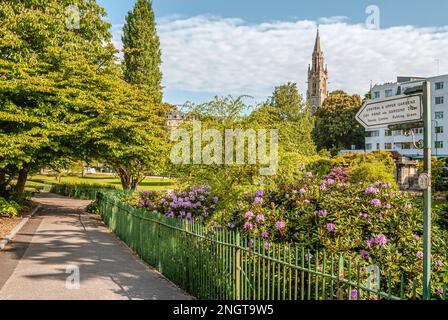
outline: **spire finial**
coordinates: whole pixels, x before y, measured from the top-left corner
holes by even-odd
[[[314,52],[319,52],[321,51],[320,38],[319,25],[318,23],[317,28],[316,40],[315,43]]]

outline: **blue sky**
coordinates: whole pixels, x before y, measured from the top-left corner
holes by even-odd
[[[447,24],[448,0],[411,1],[399,0],[364,1],[360,0],[325,1],[263,0],[154,0],[153,5],[158,22],[158,31],[161,38],[165,92],[165,101],[180,104],[187,100],[199,102],[208,100],[215,95],[234,94],[250,94],[258,101],[265,99],[272,91],[274,86],[289,81],[297,82],[302,95],[306,93],[306,71],[310,58],[316,26],[321,25],[323,47],[330,74],[330,90],[342,89],[352,93],[364,94],[371,80],[375,83],[393,81],[397,75],[412,75],[431,76],[438,72],[435,60],[439,59],[439,73],[448,73],[448,29]],[[113,24],[114,43],[120,48],[120,31],[127,12],[131,9],[136,0],[98,0],[108,13],[108,20]],[[371,31],[363,27],[367,18],[366,7],[373,4],[380,8],[380,29]]]

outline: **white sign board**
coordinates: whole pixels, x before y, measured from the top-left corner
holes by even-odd
[[[431,184],[431,182],[430,177],[428,173],[421,173],[418,178],[418,184],[420,189],[424,190],[428,189]]]
[[[387,99],[370,101],[363,105],[356,116],[357,121],[366,128],[383,127],[389,125],[420,121],[422,118],[422,100],[421,95],[405,95],[395,96]]]

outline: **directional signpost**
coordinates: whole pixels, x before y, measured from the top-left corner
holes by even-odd
[[[418,121],[422,119],[422,95],[401,95],[385,100],[373,101],[367,102],[359,111],[356,116],[357,121],[366,128],[372,128]]]
[[[356,115],[356,120],[367,129],[382,127],[398,127],[402,126],[407,128],[418,127],[422,120],[424,129],[424,144],[423,148],[424,152],[424,172],[419,178],[419,184],[423,190],[424,204],[424,217],[423,236],[424,240],[423,291],[423,299],[428,300],[431,298],[430,280],[431,276],[431,170],[431,112],[430,81],[424,81],[422,86],[413,88],[406,90],[404,95],[396,96],[387,99],[370,101],[364,104]]]

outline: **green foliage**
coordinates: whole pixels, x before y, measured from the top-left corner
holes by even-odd
[[[270,190],[259,190],[255,193],[247,193],[241,196],[233,211],[228,211],[224,219],[219,221],[220,225],[233,227],[251,238],[258,237],[264,238],[268,247],[273,243],[294,243],[313,252],[317,250],[337,254],[344,253],[345,257],[350,257],[362,266],[377,265],[383,270],[382,279],[383,287],[390,271],[393,286],[398,285],[403,274],[407,286],[412,287],[412,279],[418,279],[418,287],[422,286],[423,219],[421,201],[405,194],[398,193],[390,183],[377,182],[366,188],[360,184],[353,184],[348,181],[349,175],[341,169],[335,169],[324,179],[310,175],[292,184],[286,184]],[[442,297],[437,290],[443,287],[443,277],[442,268],[447,266],[446,235],[439,225],[433,225],[433,293],[435,297]]]
[[[377,181],[383,181],[391,183],[395,185],[395,179],[393,173],[384,163],[379,162],[377,163],[362,163],[349,170],[351,177],[351,183],[361,183],[365,186],[369,185]]]
[[[124,66],[124,75],[127,82],[134,84],[144,84],[156,89],[158,93],[157,103],[162,101],[162,90],[161,86],[162,74],[160,69],[161,59],[160,42],[156,32],[156,26],[155,17],[151,1],[147,0],[138,0],[135,5],[132,11],[129,12],[126,18],[126,22],[123,29],[123,35],[122,39],[123,43],[124,58],[123,62]]]
[[[70,157],[70,148],[71,136],[76,135],[81,123],[90,117],[92,109],[102,107],[98,101],[104,89],[100,84],[104,78],[117,75],[119,71],[114,63],[116,51],[111,44],[110,25],[101,19],[106,12],[93,1],[1,1],[0,7],[0,111],[0,194],[4,191],[21,169],[32,171],[44,166],[50,166],[54,160]],[[73,4],[78,6],[83,16],[79,30],[69,30],[66,25],[67,14],[66,7]]]
[[[89,213],[95,214],[99,214],[100,213],[98,204],[97,200],[90,202],[86,209]]]
[[[313,137],[318,149],[323,149],[334,150],[332,154],[336,154],[339,149],[351,149],[351,145],[355,145],[359,148],[363,148],[364,144],[364,130],[360,124],[355,120],[355,116],[362,104],[361,99],[358,95],[350,95],[339,91],[331,93],[323,103],[322,107],[318,109],[314,115],[315,119],[315,126],[313,132]]]
[[[311,137],[312,121],[298,92],[295,84],[288,83],[275,89],[273,96],[265,103],[260,105],[247,116],[247,111],[252,108],[245,103],[245,96],[234,98],[230,96],[221,98],[217,97],[212,101],[199,105],[188,103],[183,107],[189,115],[201,121],[202,129],[216,129],[224,138],[226,129],[255,130],[268,130],[268,145],[270,141],[269,134],[269,129],[278,129],[279,136],[278,149],[279,167],[276,175],[270,176],[262,176],[258,170],[267,166],[258,163],[249,165],[247,159],[249,150],[246,142],[244,148],[245,160],[243,164],[202,164],[174,165],[171,172],[181,178],[182,182],[189,185],[209,184],[216,193],[226,194],[224,202],[230,206],[243,188],[253,188],[257,185],[272,185],[278,182],[292,181],[302,176],[304,168],[316,155],[316,149]],[[183,127],[191,133],[192,127],[191,123],[186,123]],[[202,148],[208,144],[203,141]]]
[[[0,197],[0,216],[7,216],[14,217],[18,215],[19,214],[22,207],[17,203],[14,201],[6,201],[4,198]]]
[[[0,92],[0,194],[5,194],[16,176],[22,173],[22,179],[17,179],[23,186],[27,173],[43,167],[49,167],[59,171],[70,166],[73,161],[80,160],[87,162],[98,160],[114,168],[120,175],[124,188],[135,188],[146,173],[156,172],[164,164],[161,149],[167,145],[163,118],[168,108],[159,104],[160,96],[159,88],[145,85],[133,85],[126,83],[122,77],[120,67],[116,62],[116,50],[111,43],[110,24],[102,20],[105,14],[104,10],[93,1],[82,0],[68,1],[23,1],[1,2],[0,7]],[[75,4],[81,11],[80,29],[69,30],[66,25],[66,6]]]
[[[356,184],[361,183],[364,187],[378,181],[388,182],[395,187],[397,187],[394,176],[395,164],[393,159],[390,153],[385,151],[375,151],[377,152],[363,153],[349,153],[331,158],[327,157],[317,157],[314,161],[310,161],[306,167],[307,170],[316,173],[320,178],[328,174],[332,168],[339,167],[347,168],[350,175],[350,182]]]

